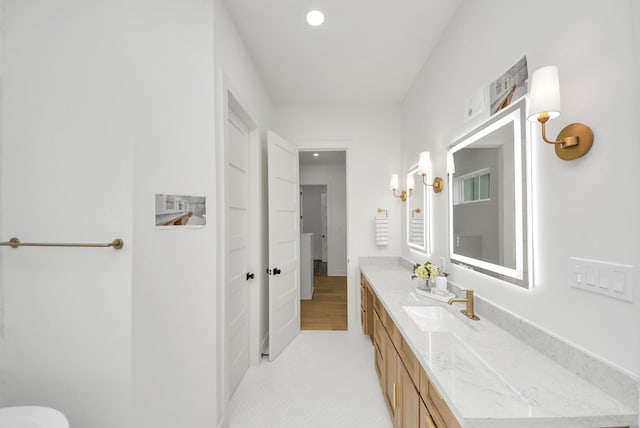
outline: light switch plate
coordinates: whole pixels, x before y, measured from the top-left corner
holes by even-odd
[[[633,266],[579,258],[575,257],[570,257],[570,283],[572,287],[600,294],[629,302],[633,302]]]

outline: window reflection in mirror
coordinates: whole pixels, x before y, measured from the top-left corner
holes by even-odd
[[[529,247],[527,211],[528,202],[527,158],[525,120],[525,102],[523,100],[496,115],[473,131],[450,146],[455,168],[449,189],[450,241],[450,253],[451,261],[491,276],[525,287],[529,287]]]
[[[407,244],[412,248],[426,253],[430,253],[429,242],[429,229],[428,224],[429,218],[427,189],[423,182],[423,178],[418,172],[417,166],[408,172],[414,176],[415,185],[415,189],[407,201]]]

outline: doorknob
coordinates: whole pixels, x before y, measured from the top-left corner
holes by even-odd
[[[277,275],[281,273],[281,270],[278,268],[274,268],[273,271],[273,275]]]
[[[254,273],[247,272],[246,275],[246,279],[247,281],[251,279],[254,279],[255,276]]]

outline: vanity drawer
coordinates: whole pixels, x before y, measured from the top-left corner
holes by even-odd
[[[402,337],[399,331],[394,322],[388,313],[384,310],[384,316],[381,317],[382,322],[396,350],[398,350],[401,346]]]
[[[383,345],[383,338],[385,333],[384,328],[378,314],[374,312],[373,317],[373,339],[375,347],[379,350],[381,350]]]
[[[431,412],[433,417],[437,411],[437,414],[447,428],[461,428],[457,420],[440,394],[433,384],[429,378],[428,380],[428,399],[426,403],[432,403],[435,408],[436,412]]]
[[[424,402],[421,399],[420,404],[420,423],[419,428],[437,428],[438,426],[430,413],[427,408]]]
[[[401,359],[404,364],[411,379],[416,386],[420,386],[420,365],[418,361],[413,352],[406,341],[400,335],[399,342],[399,346],[397,347],[397,351]]]
[[[374,343],[374,360],[376,373],[378,377],[381,386],[384,391],[384,361],[382,352],[378,345]]]
[[[382,305],[382,304],[375,293],[372,292],[373,296],[373,307],[375,311],[376,312],[377,312],[379,316],[383,316],[381,315],[384,311],[384,309]]]
[[[360,282],[361,288],[361,307],[368,310],[367,305],[367,295],[369,291],[369,289],[367,281],[362,277],[361,278]]]

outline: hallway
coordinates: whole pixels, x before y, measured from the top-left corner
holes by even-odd
[[[302,330],[348,330],[347,301],[347,276],[314,276],[314,287],[313,298],[310,300],[301,300],[300,304],[301,326]]]
[[[370,339],[359,332],[326,332],[302,331],[273,363],[264,360],[257,366],[249,369],[230,402],[229,428],[392,428],[392,423],[374,370],[373,349]]]

